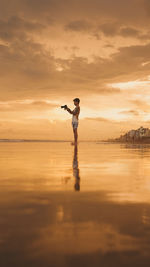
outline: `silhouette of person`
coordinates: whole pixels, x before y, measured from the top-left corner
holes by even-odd
[[[76,109],[72,110],[70,108],[69,109],[67,105],[64,106],[65,111],[66,109],[71,115],[72,113],[72,124],[74,136],[74,143],[73,141],[72,145],[77,145],[78,137],[78,131],[77,131],[79,123],[80,105],[79,107],[80,99],[78,98],[76,98],[72,101],[74,101],[75,108]]]
[[[80,191],[80,177],[79,172],[80,172],[78,164],[78,148],[77,143],[74,147],[74,151],[73,164],[73,175],[75,178],[75,182],[74,187],[76,191]]]

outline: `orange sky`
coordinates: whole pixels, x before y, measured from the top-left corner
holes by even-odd
[[[105,139],[118,136],[130,129],[142,126],[150,128],[150,95],[149,91],[150,83],[150,32],[149,28],[150,18],[150,0],[44,0],[0,0],[0,89],[1,93],[0,104],[0,138],[64,139],[70,140],[72,138],[71,115],[60,109],[60,105],[66,104],[73,109],[72,99],[78,96],[81,100],[81,111],[79,128],[80,140],[85,140]]]

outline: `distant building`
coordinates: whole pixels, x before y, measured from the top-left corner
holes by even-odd
[[[128,137],[131,138],[133,138],[135,136],[136,130],[130,130],[128,133]]]
[[[145,128],[142,126],[136,130],[134,129],[131,130],[124,135],[121,135],[119,139],[121,141],[134,141],[139,140],[150,137],[150,130],[149,128]]]

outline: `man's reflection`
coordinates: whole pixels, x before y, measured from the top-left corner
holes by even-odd
[[[73,175],[75,178],[75,182],[74,187],[76,191],[80,191],[80,180],[79,171],[80,171],[78,167],[78,147],[76,144],[74,147],[74,151],[73,166]]]

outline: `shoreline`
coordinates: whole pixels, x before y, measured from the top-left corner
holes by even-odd
[[[104,142],[110,143],[114,143],[129,144],[150,144],[150,139],[148,140],[143,139],[139,140],[108,140]]]

